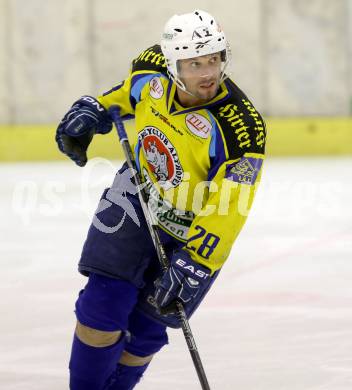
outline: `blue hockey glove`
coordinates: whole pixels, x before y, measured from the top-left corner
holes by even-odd
[[[165,314],[174,313],[176,310],[175,301],[179,301],[185,305],[191,302],[193,298],[196,298],[198,294],[204,291],[211,281],[210,274],[210,270],[198,263],[194,262],[188,252],[184,250],[178,250],[172,255],[170,268],[164,273],[162,277],[155,282],[156,289],[154,299],[159,308],[161,314]]]
[[[86,151],[95,133],[105,134],[112,130],[112,122],[108,113],[104,107],[94,98],[89,96],[84,96],[75,102],[59,124],[56,133],[56,141],[61,152],[65,154],[79,166],[84,166],[87,161],[87,156]]]

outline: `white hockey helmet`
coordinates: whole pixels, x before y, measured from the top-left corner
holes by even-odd
[[[226,78],[225,71],[231,57],[230,47],[223,31],[220,26],[210,14],[204,11],[196,10],[190,13],[172,16],[168,21],[165,26],[161,41],[161,49],[166,60],[167,67],[171,78],[183,89],[186,89],[180,78],[177,61],[179,60],[212,54],[220,52],[222,61],[221,82]]]

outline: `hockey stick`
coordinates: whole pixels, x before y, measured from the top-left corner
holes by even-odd
[[[167,271],[169,267],[169,262],[159,236],[158,226],[147,204],[148,200],[147,194],[145,190],[142,186],[142,182],[135,162],[124,125],[120,116],[120,108],[117,106],[112,106],[109,111],[111,117],[116,127],[122,148],[129,168],[132,169],[134,175],[135,185],[139,188],[138,195],[147,224],[150,233],[157,252],[159,261],[164,272]],[[196,344],[188,321],[182,304],[183,303],[176,301],[177,315],[195,367],[201,386],[203,390],[210,390],[209,384],[204,370]]]

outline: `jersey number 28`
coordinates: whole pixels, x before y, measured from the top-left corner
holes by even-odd
[[[192,251],[196,251],[197,254],[206,259],[208,259],[210,255],[211,255],[218,243],[219,243],[220,239],[219,237],[211,233],[207,233],[205,229],[199,225],[196,225],[194,228],[200,232],[196,234],[188,239],[187,245],[187,249]],[[199,247],[197,251],[195,246],[190,245],[191,242],[198,239],[203,237],[205,237],[204,238],[201,245]]]

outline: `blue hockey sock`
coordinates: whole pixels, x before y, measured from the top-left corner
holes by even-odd
[[[128,366],[118,363],[115,373],[112,375],[110,385],[105,389],[110,390],[132,390],[142,377],[149,364],[149,363],[142,366]]]
[[[70,390],[102,390],[106,381],[116,368],[116,362],[118,362],[125,344],[125,338],[123,334],[116,344],[106,347],[93,347],[83,344],[75,334],[73,342],[70,362],[69,366],[70,370]]]

